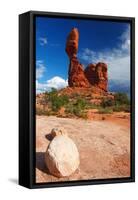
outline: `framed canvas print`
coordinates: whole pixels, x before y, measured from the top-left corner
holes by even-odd
[[[135,114],[135,76],[134,72],[135,64],[135,19],[131,17],[98,16],[92,15],[42,12],[30,11],[19,15],[19,184],[26,187],[31,188],[66,186],[96,184],[112,183],[133,182],[135,179],[135,124],[134,120]]]

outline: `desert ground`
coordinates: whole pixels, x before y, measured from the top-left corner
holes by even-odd
[[[62,118],[54,116],[36,116],[36,183],[47,182],[66,181],[73,180],[77,180],[100,179],[109,178],[130,177],[130,114],[128,113],[118,112],[120,113],[106,114],[98,114],[92,119],[87,120],[78,118],[74,119],[70,118]],[[80,156],[80,165],[78,169],[70,177],[62,178],[58,178],[50,174],[45,164],[44,159],[45,152],[51,140],[51,134],[50,136],[51,129],[57,127],[57,126],[64,127],[67,131],[70,138],[74,141],[77,146]]]

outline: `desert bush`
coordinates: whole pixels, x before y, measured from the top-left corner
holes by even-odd
[[[107,107],[105,108],[99,108],[99,113],[102,114],[112,114],[113,113],[113,109]]]
[[[81,110],[84,110],[86,108],[87,104],[86,100],[84,99],[78,98],[75,103],[74,105],[76,105],[74,106]]]
[[[122,111],[126,112],[130,112],[130,99],[129,101],[128,97],[126,93],[119,93],[121,92],[117,93],[114,96],[114,100],[110,99],[103,99],[102,104],[101,102],[101,107],[105,109],[98,108],[100,109],[100,112],[109,113],[110,113],[111,110],[116,112],[120,112]]]
[[[122,104],[126,105],[130,105],[130,101],[126,93],[122,93],[118,92],[119,93],[116,93],[114,97],[115,97],[115,104],[118,105],[124,105]]]
[[[66,107],[66,113],[71,114],[72,114],[78,117],[85,118],[86,116],[85,111],[84,113],[86,106],[87,108],[87,102],[83,99],[78,98],[78,99],[75,100],[75,102],[70,102]]]
[[[81,114],[82,110],[74,104],[70,103],[70,105],[69,103],[67,107],[66,105],[66,111],[65,109],[66,113],[68,113],[78,116]]]
[[[119,112],[123,111],[126,112],[130,112],[130,105],[124,105],[126,104],[122,105],[117,105],[113,106],[113,111],[115,112]]]
[[[101,106],[104,108],[113,106],[115,104],[114,100],[110,99],[103,99],[101,103]]]
[[[48,115],[47,111],[43,109],[37,108],[36,109],[36,115],[41,115],[39,116],[44,115]]]
[[[58,96],[56,95],[52,97],[51,100],[51,107],[53,111],[58,111],[61,107],[66,105],[67,103],[68,105],[69,100],[67,96],[63,95],[64,96]]]
[[[64,95],[58,96],[58,93],[56,89],[54,88],[52,88],[50,92],[48,92],[45,96],[45,103],[49,104],[49,107],[51,107],[51,110],[55,112],[57,112],[62,106],[66,105],[69,101],[69,100],[68,96]]]

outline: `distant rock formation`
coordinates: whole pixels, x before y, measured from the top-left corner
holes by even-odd
[[[69,57],[70,61],[69,69],[68,74],[68,83],[69,87],[80,87],[87,88],[93,86],[97,87],[105,91],[108,91],[108,77],[107,70],[108,72],[107,64],[105,63],[99,62],[96,64],[92,64],[92,63],[87,66],[85,70],[84,70],[83,66],[79,61],[77,57],[78,46],[79,40],[79,32],[77,28],[73,28],[69,34],[67,38],[66,47],[66,52]]]
[[[105,91],[109,90],[108,89],[107,86],[108,88],[108,79],[107,68],[107,64],[100,62],[96,64],[90,64],[86,67],[85,71],[85,75],[90,83],[90,84],[98,87],[104,90]]]

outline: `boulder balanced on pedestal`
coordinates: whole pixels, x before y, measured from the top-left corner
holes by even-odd
[[[83,66],[78,60],[77,57],[78,46],[79,38],[79,33],[77,28],[73,28],[69,34],[67,38],[66,47],[66,52],[70,60],[70,62],[68,74],[68,83],[70,87],[89,87],[89,83],[86,77],[85,76]]]

